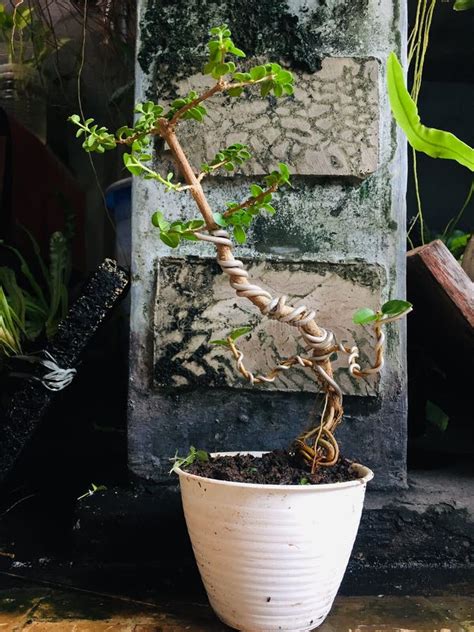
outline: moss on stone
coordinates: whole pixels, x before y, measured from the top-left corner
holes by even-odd
[[[250,56],[264,55],[271,60],[283,60],[291,67],[309,72],[316,72],[321,67],[321,56],[325,50],[337,48],[339,40],[349,40],[351,35],[360,37],[360,26],[364,24],[367,10],[367,0],[355,0],[349,3],[320,2],[313,10],[303,6],[298,12],[291,10],[287,2],[283,0],[235,0],[231,3],[213,0],[162,0],[158,2],[148,0],[141,24],[141,47],[137,57],[143,71],[152,76],[151,92],[167,97],[175,94],[175,82],[200,70],[206,57],[206,37],[210,27],[224,22],[229,24],[235,42]],[[331,41],[327,42],[327,33],[331,33]]]

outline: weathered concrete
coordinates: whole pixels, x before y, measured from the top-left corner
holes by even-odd
[[[361,522],[349,565],[349,576],[345,579],[350,592],[357,592],[351,579],[368,586],[371,575],[381,569],[395,577],[398,570],[402,582],[404,571],[409,576],[412,571],[418,571],[418,586],[412,584],[411,590],[433,589],[441,584],[432,575],[445,569],[464,571],[466,580],[474,574],[474,483],[472,465],[436,471],[422,471],[410,473],[408,489],[396,493],[375,491],[369,486]],[[75,540],[80,559],[87,558],[96,562],[128,564],[138,560],[176,568],[175,581],[179,582],[188,568],[194,568],[193,555],[186,530],[178,486],[153,486],[128,489],[113,489],[85,500],[77,507]],[[430,582],[426,581],[426,573],[430,573]]]
[[[394,131],[383,86],[384,61],[390,49],[400,50],[405,20],[403,3],[393,0],[374,3],[364,0],[346,7],[332,2],[310,6],[305,2],[250,3],[240,0],[221,9],[211,2],[178,2],[158,10],[155,3],[140,2],[141,40],[137,70],[137,98],[176,94],[175,73],[181,82],[195,76],[202,63],[203,42],[208,26],[228,20],[238,43],[260,59],[266,55],[304,73],[297,97],[310,113],[310,129],[293,109],[294,101],[243,102],[234,106],[244,137],[255,120],[263,119],[258,133],[270,146],[269,167],[282,157],[280,142],[286,143],[294,171],[305,175],[293,178],[294,188],[279,195],[277,215],[257,220],[244,247],[239,248],[239,257],[251,261],[260,281],[270,274],[273,293],[285,293],[319,310],[320,322],[350,340],[357,337],[367,357],[370,342],[364,329],[351,326],[349,310],[367,304],[374,305],[404,293],[404,215],[405,161]],[[149,216],[158,207],[171,219],[197,216],[189,196],[163,193],[148,180],[134,183],[132,324],[129,426],[129,464],[134,475],[161,480],[176,449],[187,451],[190,444],[216,449],[253,449],[285,446],[307,421],[313,407],[312,386],[297,370],[281,391],[266,389],[250,392],[232,377],[228,358],[219,370],[216,359],[221,353],[210,348],[207,341],[224,332],[229,323],[258,322],[258,334],[246,343],[248,351],[261,348],[248,360],[261,371],[271,364],[277,342],[281,356],[295,348],[290,333],[263,322],[243,300],[237,300],[209,260],[213,255],[212,247],[189,242],[172,254],[159,240]],[[379,382],[355,386],[342,377],[343,387],[356,396],[347,402],[348,419],[340,431],[345,453],[359,457],[376,469],[377,485],[384,487],[405,486],[405,392],[404,329],[397,326],[388,329],[387,363]],[[337,117],[335,108],[344,94],[339,81],[319,80],[329,68],[369,73],[363,90],[356,94],[358,115],[368,114],[359,137],[351,137],[350,155],[338,172],[330,156],[341,156],[348,117]],[[238,140],[233,131],[209,123],[183,134],[196,169],[215,145]],[[245,199],[251,179],[241,176],[205,180],[205,190],[215,211],[224,209],[226,201]],[[289,140],[299,143],[310,134],[314,156],[291,151]],[[248,172],[261,173],[267,159],[257,158]],[[317,126],[326,119],[328,136],[319,141]],[[338,86],[333,100],[321,94],[322,88]],[[280,109],[291,108],[292,127],[283,127],[290,116]],[[224,124],[223,115],[213,110],[210,117]],[[331,118],[324,118],[324,108],[330,102]]]

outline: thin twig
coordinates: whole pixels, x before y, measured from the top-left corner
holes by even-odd
[[[251,207],[263,200],[266,196],[277,191],[279,185],[275,184],[264,191],[256,197],[251,196],[244,202],[237,206],[229,208],[223,215],[224,219],[229,217],[238,211]]]

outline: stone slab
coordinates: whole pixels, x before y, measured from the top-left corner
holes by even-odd
[[[218,95],[207,102],[206,134],[201,124],[187,122],[180,127],[179,134],[185,148],[195,159],[197,169],[202,161],[211,160],[219,149],[236,142],[248,144],[254,156],[240,171],[246,175],[259,175],[269,173],[281,161],[287,162],[293,174],[308,176],[327,176],[363,179],[377,170],[379,162],[379,105],[378,98],[379,64],[375,59],[339,58],[323,59],[321,70],[314,73],[295,72],[295,93],[292,97],[262,99],[256,90],[247,90],[248,94],[237,99]],[[192,89],[202,92],[210,86],[210,77],[194,75],[179,83],[179,93],[183,94]]]
[[[154,349],[155,384],[160,387],[229,386],[233,388],[249,388],[248,383],[242,379],[229,352],[223,347],[210,344],[210,340],[224,338],[231,330],[248,325],[254,326],[253,335],[240,338],[237,346],[244,354],[248,368],[256,373],[266,373],[282,359],[306,352],[295,328],[263,317],[247,299],[237,297],[213,259],[162,257],[159,264],[156,301]],[[351,316],[358,308],[367,306],[378,310],[381,302],[382,270],[379,266],[355,263],[351,264],[324,264],[311,262],[254,261],[246,263],[252,278],[274,296],[280,295],[279,290],[286,289],[295,306],[303,304],[316,310],[318,322],[323,326],[330,325],[339,341],[345,341],[352,346],[356,340],[360,343],[361,357],[364,364],[369,363],[373,355],[374,341],[371,329],[353,325]],[[317,386],[310,372],[296,368],[281,374],[281,379],[265,386],[265,390],[317,392]],[[347,371],[346,357],[342,356],[334,365],[337,378],[345,393],[362,396],[373,396],[377,394],[378,378],[365,381],[352,379]]]

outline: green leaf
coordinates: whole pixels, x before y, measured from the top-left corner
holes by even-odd
[[[398,124],[404,132],[410,145],[416,150],[424,153],[434,158],[438,158],[454,160],[474,172],[474,150],[451,133],[422,125],[417,107],[407,90],[402,67],[396,55],[392,52],[387,60],[387,75],[388,93],[393,114]]]
[[[381,310],[384,315],[389,316],[395,316],[404,312],[411,308],[413,306],[410,302],[398,299],[394,299],[389,301],[382,305]]]
[[[272,81],[268,81],[261,84],[260,94],[262,98],[265,98],[271,91],[273,86],[273,82]]]
[[[260,195],[264,192],[262,188],[260,186],[256,184],[252,184],[250,187],[250,190],[253,197],[257,197]]]
[[[196,450],[195,454],[196,460],[197,460],[201,462],[208,462],[209,460],[209,455],[206,451],[202,450]]]
[[[213,218],[215,222],[218,226],[225,227],[227,226],[227,221],[223,216],[221,213],[214,213],[213,216]]]
[[[178,233],[174,232],[160,232],[160,239],[168,246],[172,248],[176,248],[179,245],[180,241],[180,236]]]
[[[134,175],[141,175],[143,171],[143,168],[135,162],[135,160],[132,154],[124,153],[123,156],[123,160],[124,164],[128,171]]]
[[[471,233],[466,232],[459,230],[454,230],[447,240],[446,244],[451,253],[456,257],[459,257],[464,251],[467,244],[471,238]]]
[[[186,227],[191,230],[194,230],[203,227],[205,224],[204,220],[196,219],[195,220],[191,220],[187,222]]]
[[[290,174],[288,166],[284,163],[279,163],[279,169],[280,173],[283,177],[286,183],[287,182],[288,182],[290,178]]]
[[[230,53],[238,57],[244,58],[246,56],[245,52],[238,48],[234,46],[232,46],[229,50]]]
[[[224,339],[217,339],[215,340],[211,340],[210,343],[211,344],[219,345],[228,347],[229,345],[228,341]]]
[[[191,108],[187,113],[190,117],[199,122],[203,122],[203,114],[196,108]]]
[[[240,96],[243,92],[243,87],[239,87],[235,88],[232,88],[227,91],[230,97],[236,97]]]
[[[474,0],[456,0],[453,7],[455,11],[462,11],[469,10],[474,8]]]
[[[292,84],[294,80],[291,72],[284,70],[282,70],[277,74],[276,79],[280,84]]]
[[[212,73],[215,67],[215,63],[211,61],[210,60],[203,68],[203,74],[207,75]]]
[[[173,460],[171,459],[174,463],[170,473],[174,471],[179,468],[183,468],[192,464],[196,461],[207,462],[209,461],[209,454],[203,450],[198,450],[193,446],[191,446],[188,455],[185,457],[179,457],[177,452]]]
[[[237,72],[233,74],[233,79],[238,82],[250,81],[251,80],[251,76],[250,73],[245,73]]]
[[[274,95],[277,97],[281,97],[283,94],[283,89],[282,85],[278,84],[275,84],[273,88]]]
[[[182,233],[185,229],[184,223],[180,221],[176,221],[171,223],[170,230],[172,232]]]
[[[361,308],[354,313],[352,319],[353,323],[362,325],[377,320],[378,316],[372,309],[368,308]]]
[[[283,91],[288,95],[293,95],[294,93],[294,87],[290,84],[287,84],[283,85]]]
[[[230,338],[234,341],[243,336],[251,332],[253,328],[250,326],[243,326],[232,331],[229,335]]]
[[[245,243],[246,239],[246,234],[244,229],[239,225],[235,226],[234,227],[234,236],[237,242],[237,243],[241,244]]]
[[[222,76],[230,72],[231,68],[229,64],[227,63],[221,63],[216,66],[214,71],[217,76]]]
[[[264,66],[260,65],[261,66],[256,66],[251,69],[250,70],[250,75],[252,80],[255,81],[259,80],[266,76],[267,72]]]
[[[449,420],[449,416],[437,405],[431,401],[426,401],[425,414],[427,421],[434,425],[443,432],[445,432],[448,426]]]

